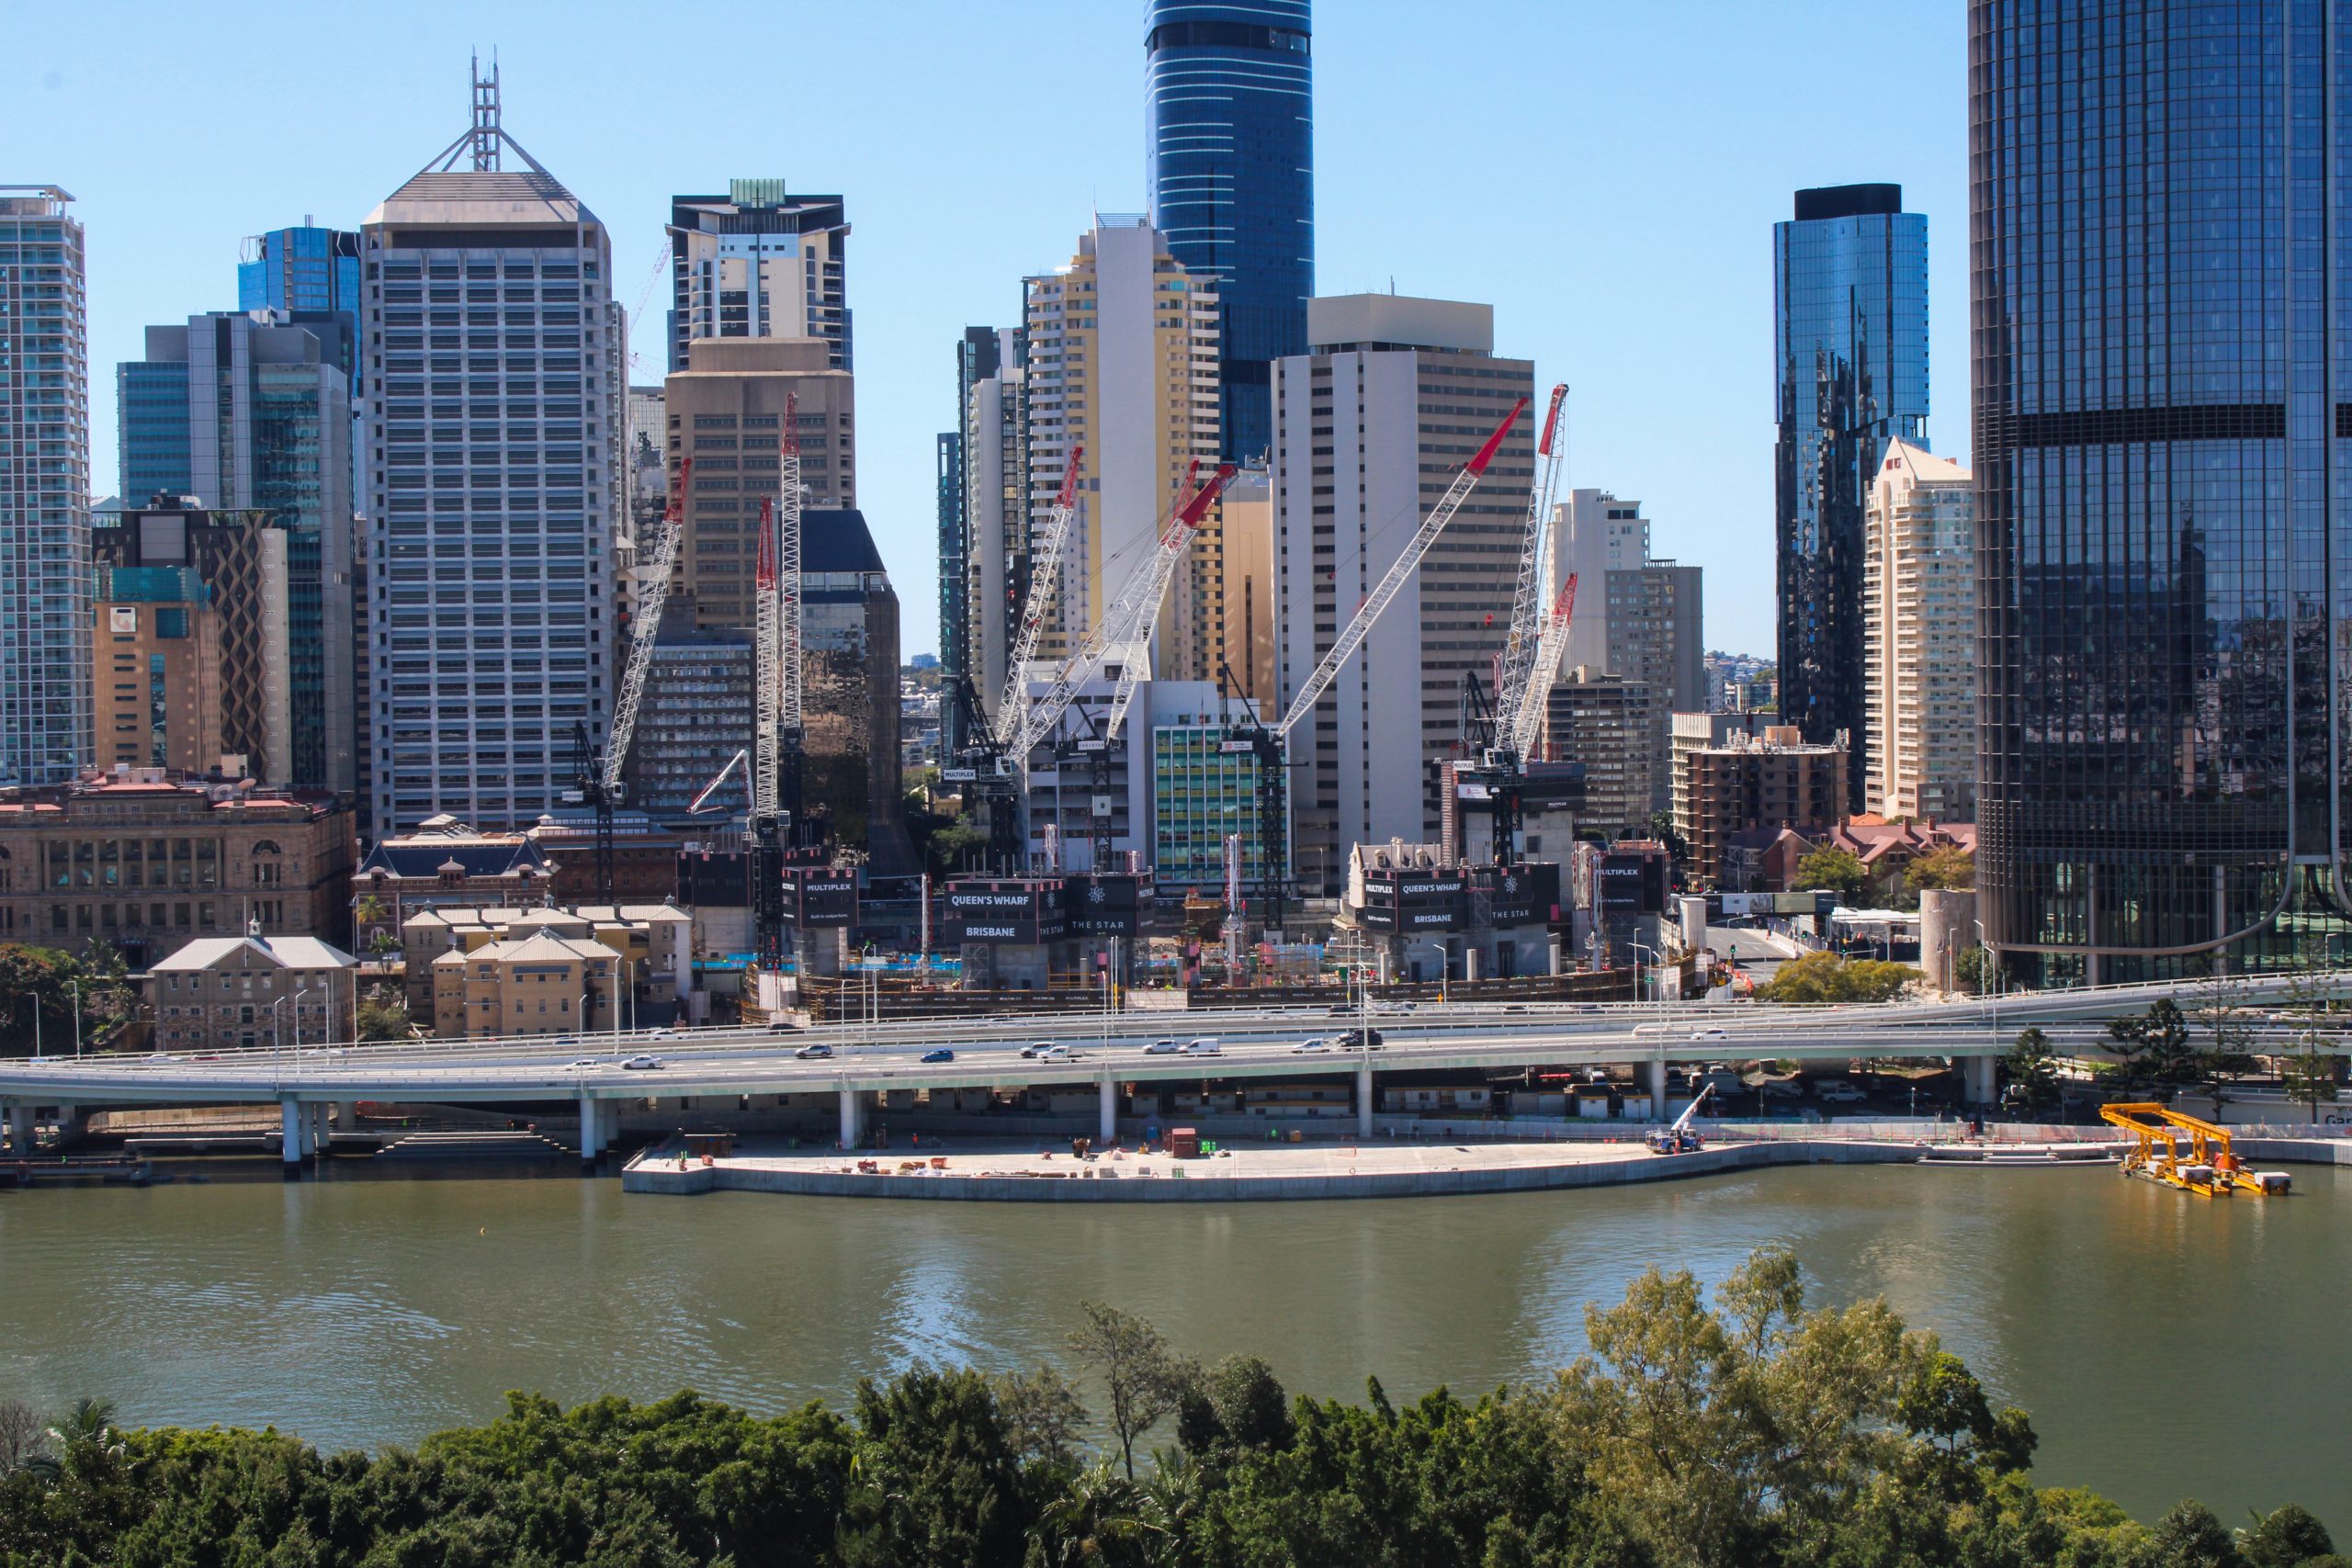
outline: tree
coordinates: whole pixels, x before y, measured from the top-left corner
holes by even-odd
[[[1970,996],[1983,996],[1996,979],[1997,967],[1984,946],[1973,944],[1961,949],[1953,958],[1953,976],[1959,989]]]
[[[1860,859],[1852,852],[1832,845],[1812,850],[1801,858],[1791,886],[1792,890],[1834,890],[1842,901],[1849,904],[1862,896],[1869,885],[1869,874]]]
[[[60,950],[12,943],[0,943],[0,1049],[29,1052],[38,1039],[53,1051],[59,1043],[70,1040],[74,1014],[72,983],[84,978],[84,965],[75,956]],[[33,1016],[37,1010],[41,1021],[37,1032]]]
[[[2291,1502],[2257,1519],[2254,1529],[2241,1532],[2235,1543],[2247,1568],[2299,1568],[2335,1551],[2329,1531],[2306,1509]]]
[[[32,1408],[17,1400],[0,1402],[0,1477],[53,1468],[54,1461],[49,1450],[49,1434],[47,1426]]]
[[[2154,1002],[2145,1015],[2127,1015],[2109,1021],[2109,1054],[2118,1058],[2117,1083],[2127,1095],[2154,1089],[2168,1094],[2197,1077],[2188,1020],[2169,997]]]
[[[2201,1041],[2192,1051],[2189,1070],[2194,1081],[2210,1096],[2217,1113],[2239,1077],[2255,1067],[2251,1051],[2256,1036],[2245,1021],[2245,982],[2217,964],[2199,984],[2193,998],[2191,1015]]]
[[[2294,1050],[2282,1060],[2282,1087],[2289,1100],[2308,1105],[2312,1122],[2317,1123],[2320,1104],[2336,1101],[2339,1061],[2328,1049],[2335,1041],[2325,1026],[2337,998],[2324,966],[2327,955],[2315,944],[2306,944],[2301,955],[2302,963],[2290,977],[2285,1003],[2297,1021]]]
[[[2042,1109],[2058,1103],[2061,1095],[2053,1055],[2047,1036],[2037,1027],[2030,1027],[2018,1033],[2012,1050],[2001,1060],[2015,1100],[2022,1110]]]
[[[927,847],[932,864],[939,873],[945,874],[968,868],[986,845],[988,837],[973,821],[967,812],[931,834]]]
[[[1100,1302],[1081,1303],[1082,1323],[1070,1336],[1070,1346],[1082,1363],[1101,1372],[1110,1395],[1110,1420],[1127,1477],[1134,1479],[1134,1443],[1162,1418],[1175,1411],[1185,1391],[1200,1380],[1197,1365],[1173,1352],[1157,1328],[1144,1319]]]
[[[1758,987],[1754,995],[1758,1001],[1778,1003],[1832,1003],[1883,1002],[1901,995],[1905,987],[1921,977],[1918,971],[1901,964],[1868,959],[1849,960],[1833,953],[1814,953],[1782,964],[1771,980]]]
[[[1905,874],[1905,885],[1914,896],[1928,890],[1968,890],[1974,886],[1973,853],[1957,845],[1946,844],[1930,849],[1914,858]]]
[[[1179,1439],[1187,1452],[1211,1455],[1236,1450],[1268,1450],[1288,1447],[1295,1434],[1295,1425],[1285,1392],[1268,1363],[1254,1355],[1228,1357],[1183,1393],[1178,1413]]]
[[[379,984],[368,988],[357,1005],[358,1038],[363,1041],[405,1040],[409,1038],[411,1021],[404,994],[400,987],[388,984]]]
[[[1073,1465],[1088,1414],[1075,1389],[1057,1370],[1042,1365],[1031,1372],[1001,1374],[991,1381],[997,1403],[1013,1434],[1016,1446],[1024,1460],[1057,1467]]]

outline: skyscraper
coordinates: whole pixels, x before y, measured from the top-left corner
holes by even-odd
[[[984,701],[994,705],[1008,682],[1007,662],[1016,636],[1016,619],[1028,593],[1031,553],[1031,490],[1025,332],[1001,330],[993,371],[974,380],[967,397],[962,452],[968,535],[967,671]]]
[[[90,758],[92,713],[92,615],[85,276],[83,226],[67,212],[72,195],[54,186],[0,186],[0,786],[66,782]]]
[[[1265,455],[1273,438],[1269,385],[1273,360],[1307,352],[1306,303],[1314,292],[1313,131],[1310,0],[1149,0],[1146,34],[1147,159],[1151,217],[1176,259],[1219,299],[1222,450],[1236,458]]]
[[[1860,808],[1889,818],[1970,818],[1975,795],[1975,510],[1969,469],[1899,442],[1892,443],[1868,495],[1864,607],[1868,634],[1868,790]]]
[[[998,374],[1001,362],[1000,333],[988,327],[967,327],[956,345],[956,427],[937,436],[937,488],[939,631],[943,676],[950,685],[971,673],[968,654],[972,631],[971,559],[972,525],[967,489],[965,425],[974,386]],[[942,706],[942,746],[949,753],[965,744],[959,705],[951,700]]]
[[[2339,556],[2352,551],[2352,513],[2340,490],[2352,423],[2352,336],[2334,302],[2352,291],[2352,255],[2334,220],[2352,190],[2329,151],[2352,130],[2352,37],[2296,6],[2105,0],[2064,9],[1971,0],[1970,34],[1973,452],[1977,513],[1979,918],[2008,970],[2049,982],[2116,982],[2208,967],[2286,964],[2306,939],[2343,944],[2346,913],[2346,589]]]
[[[831,369],[854,370],[853,324],[845,292],[845,246],[850,229],[841,196],[791,196],[781,178],[732,179],[728,195],[673,197],[670,227],[673,293],[670,322],[670,370],[688,367],[687,344],[696,338],[820,337],[829,342]]]
[[[1702,637],[1703,588],[1702,569],[1650,555],[1651,527],[1637,501],[1622,500],[1608,491],[1577,488],[1555,509],[1555,524],[1566,569],[1579,579],[1564,664],[1634,683],[1645,696],[1643,764],[1654,812],[1669,806],[1671,717],[1675,712],[1705,711],[1708,696]],[[1577,751],[1556,745],[1559,756],[1585,761]]]
[[[360,235],[313,226],[306,218],[304,226],[275,230],[248,239],[238,269],[238,310],[244,312],[266,309],[282,311],[301,325],[321,315],[339,316],[345,327],[339,347],[341,367],[352,378],[351,396],[356,403],[361,394],[358,342],[360,323]],[[139,498],[126,491],[126,502]]]
[[[133,507],[157,494],[195,495],[207,506],[227,512],[254,511],[288,534],[287,589],[291,617],[288,652],[292,730],[290,743],[268,759],[267,781],[351,795],[356,788],[353,591],[355,549],[353,424],[346,354],[352,311],[318,311],[300,326],[282,310],[265,308],[190,317],[185,325],[150,327],[144,359],[118,366],[122,497]]]
[[[571,781],[574,724],[600,731],[613,686],[615,555],[624,492],[624,320],[611,292],[608,235],[594,215],[502,129],[496,71],[475,83],[472,127],[373,211],[363,228],[363,301],[368,318],[367,448],[369,831],[379,838],[445,812],[481,827],[530,821],[553,809]]]
[[[1900,186],[1873,184],[1798,191],[1793,220],[1774,225],[1778,649],[1783,722],[1799,728],[1808,741],[1828,744],[1840,730],[1849,736],[1849,798],[1860,798],[1866,764],[1861,592],[1865,496],[1887,442],[1898,438],[1924,446],[1928,403],[1926,218],[1903,211]]]
[[[1492,306],[1385,294],[1317,299],[1310,310],[1310,353],[1277,361],[1273,383],[1276,437],[1272,456],[1275,688],[1266,711],[1278,716],[1453,480],[1521,398],[1533,397],[1532,361],[1494,355]],[[1354,844],[1436,841],[1442,828],[1440,801],[1425,785],[1429,762],[1456,755],[1465,673],[1488,679],[1507,637],[1533,456],[1532,420],[1517,420],[1480,482],[1307,717],[1291,734],[1294,870],[1309,897],[1338,892]]]

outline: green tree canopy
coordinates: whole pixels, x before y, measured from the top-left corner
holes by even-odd
[[[1770,980],[1757,987],[1755,997],[1758,1001],[1779,1003],[1847,1003],[1888,1001],[1901,995],[1907,986],[1921,977],[1918,971],[1905,965],[1875,960],[1849,960],[1833,953],[1815,953],[1783,964]]]
[[[1792,890],[1832,890],[1849,904],[1862,896],[1869,885],[1869,874],[1858,856],[1847,850],[1833,845],[1811,850],[1800,859],[1792,885]]]

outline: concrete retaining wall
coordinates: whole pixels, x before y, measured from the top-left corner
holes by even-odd
[[[1912,1163],[1918,1157],[1916,1148],[1825,1142],[1729,1145],[1686,1155],[1455,1171],[1404,1171],[1349,1176],[1275,1178],[1195,1177],[1114,1179],[905,1176],[720,1166],[678,1168],[651,1156],[633,1161],[621,1179],[626,1192],[682,1195],[717,1190],[743,1190],[800,1195],[949,1201],[1125,1202],[1279,1201],[1461,1195],[1623,1185],[1783,1165],[1823,1163]]]

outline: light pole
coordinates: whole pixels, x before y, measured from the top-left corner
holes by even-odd
[[[1636,1000],[1640,1000],[1641,986],[1641,966],[1639,955],[1646,953],[1653,961],[1652,964],[1653,976],[1663,967],[1662,956],[1657,950],[1638,942],[1629,942],[1629,945],[1635,953],[1635,984]],[[1660,1000],[1666,999],[1661,996]]]
[[[270,1005],[273,1020],[273,1061],[282,1061],[283,1046],[283,1018],[282,1008],[286,998],[282,996],[273,999]]]
[[[79,982],[77,978],[69,982],[74,1000],[74,1055],[77,1060],[82,1056],[82,1021]]]
[[[294,1027],[294,1038],[296,1055],[300,1056],[300,1006],[302,999],[310,994],[311,987],[303,987],[297,990],[293,998],[295,1006]]]

